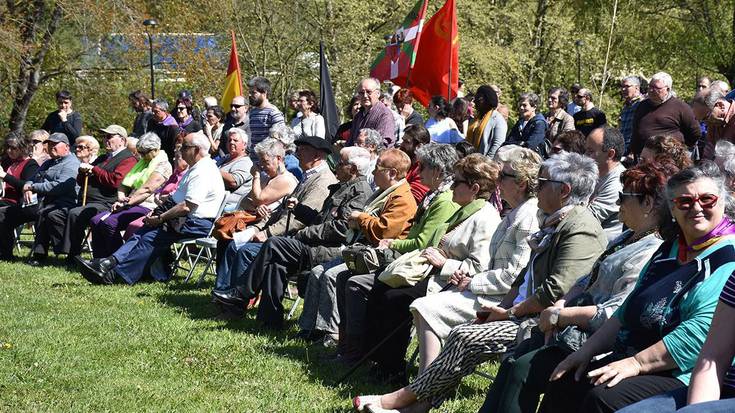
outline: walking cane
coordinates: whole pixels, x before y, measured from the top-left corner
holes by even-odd
[[[412,316],[409,316],[408,318],[392,331],[381,340],[378,344],[369,351],[345,373],[335,384],[338,385],[348,378],[358,369],[379,349],[390,339],[396,334],[412,322]],[[445,292],[455,284],[447,283],[439,292]]]
[[[88,187],[89,174],[87,173],[86,172],[84,176],[83,193],[82,202],[82,206],[86,206],[87,193]]]

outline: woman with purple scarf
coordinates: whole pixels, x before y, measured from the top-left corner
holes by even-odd
[[[735,226],[732,221],[732,199],[726,188],[725,179],[715,164],[707,161],[683,170],[668,179],[665,196],[668,205],[662,206],[663,218],[659,230],[664,242],[642,271],[636,286],[619,309],[575,352],[562,361],[553,372],[539,412],[613,412],[648,397],[682,388],[687,385],[709,329],[713,314],[723,287],[735,268]],[[659,412],[664,403],[655,403],[655,411]],[[638,413],[643,410],[631,406],[629,410]]]

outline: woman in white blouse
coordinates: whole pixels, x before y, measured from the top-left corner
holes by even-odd
[[[300,136],[317,136],[321,138],[325,138],[326,132],[324,119],[319,113],[319,107],[314,93],[310,90],[303,90],[298,93],[299,97],[297,104],[302,115],[293,119],[291,125],[297,137]]]

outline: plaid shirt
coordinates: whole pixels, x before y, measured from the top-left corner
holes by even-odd
[[[633,98],[630,102],[625,102],[622,107],[619,119],[619,129],[624,138],[625,142],[626,153],[627,153],[632,136],[633,123],[635,112],[639,103],[643,100],[643,95],[639,95]]]

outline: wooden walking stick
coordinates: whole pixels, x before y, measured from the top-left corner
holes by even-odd
[[[88,187],[89,174],[87,173],[86,172],[84,178],[83,191],[82,206],[86,206],[87,193]]]

